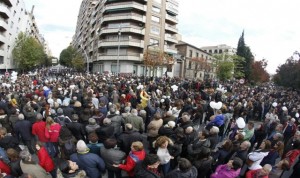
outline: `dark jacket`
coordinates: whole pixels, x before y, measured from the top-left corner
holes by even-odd
[[[135,168],[135,178],[159,178],[161,177],[157,174],[147,169],[142,163],[143,162],[141,162],[137,164]]]
[[[14,131],[18,139],[19,137],[20,139],[20,136],[23,141],[28,141],[33,139],[32,130],[31,132],[32,125],[30,121],[26,120],[18,120],[15,124]]]
[[[172,139],[175,137],[175,133],[173,129],[169,127],[165,127],[164,125],[160,127],[158,131],[158,134],[161,136],[166,136]]]
[[[115,171],[119,170],[119,169],[112,166],[114,164],[121,164],[124,159],[126,158],[126,154],[124,152],[114,148],[108,149],[102,147],[100,151],[103,159],[105,163],[105,165],[107,170]]]
[[[114,136],[113,133],[114,135],[114,126],[110,125],[105,125],[101,126],[102,127],[96,129],[95,131],[99,139],[99,142],[103,143],[106,139],[111,138],[115,137]]]
[[[16,137],[10,136],[6,135],[8,136],[6,136],[0,140],[0,147],[1,147],[6,150],[9,148],[12,148],[18,151],[22,151],[21,150],[19,146],[19,142],[18,139],[14,138]]]
[[[93,178],[97,178],[101,177],[101,172],[104,172],[105,170],[105,164],[102,158],[101,159],[98,155],[91,153],[81,154],[75,153],[70,156],[70,160],[76,162],[80,169],[82,169],[86,172],[88,177]]]
[[[22,159],[18,159],[20,160],[13,161],[10,162],[9,165],[11,169],[11,175],[15,177],[20,177],[23,173],[23,172],[20,166],[20,161]]]
[[[196,167],[193,166],[189,171],[185,172],[180,171],[178,168],[172,171],[165,176],[165,178],[197,178],[198,171],[197,171]]]
[[[124,120],[122,116],[116,114],[113,114],[109,115],[106,117],[111,119],[111,123],[113,127],[114,125],[114,135],[120,135],[120,134],[122,130],[121,131],[121,126],[125,127],[124,126]]]
[[[61,108],[63,109],[63,113],[64,115],[70,117],[68,118],[72,118],[72,115],[76,113],[75,112],[73,108],[69,106],[62,106]]]
[[[131,148],[130,149],[132,142],[139,141],[143,142],[143,138],[141,134],[137,131],[132,130],[130,131],[125,131],[117,138],[118,144],[118,145],[122,151],[124,151],[127,155],[130,152]]]
[[[205,178],[209,171],[211,171],[212,164],[213,162],[213,158],[211,157],[207,158],[206,158],[199,160],[194,161],[193,164],[197,169],[198,170],[198,174],[197,178]]]
[[[76,122],[72,122],[67,124],[67,128],[71,131],[72,135],[78,140],[85,140],[85,133],[86,135],[85,129],[83,124]]]
[[[211,144],[210,143],[210,147],[213,151],[214,150],[219,142],[218,138],[219,140],[218,134],[214,135],[211,135],[207,138],[209,139]]]

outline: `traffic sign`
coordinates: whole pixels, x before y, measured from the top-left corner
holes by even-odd
[[[239,82],[240,84],[244,84],[245,80],[244,79],[240,79]]]

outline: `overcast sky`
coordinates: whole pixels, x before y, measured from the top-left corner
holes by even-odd
[[[300,31],[299,14],[300,0],[209,0],[179,0],[179,25],[178,23],[179,32],[182,36],[182,40],[198,47],[211,45],[226,44],[236,48],[239,37],[244,29],[245,33],[245,42],[251,49],[257,61],[263,58],[268,59],[268,65],[267,70],[274,74],[278,65],[285,63],[286,59],[292,55],[295,50],[300,51]],[[69,45],[74,34],[81,0],[24,0],[28,10],[35,4],[34,14],[40,31],[48,42],[51,50],[54,56],[59,57],[60,52]]]

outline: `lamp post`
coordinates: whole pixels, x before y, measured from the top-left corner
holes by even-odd
[[[117,58],[117,77],[119,75],[120,71],[119,62],[120,44],[121,30],[121,26],[120,24],[118,31],[118,43]]]

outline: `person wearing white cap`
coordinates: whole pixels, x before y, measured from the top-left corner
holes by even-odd
[[[89,153],[89,149],[86,144],[83,140],[79,140],[76,145],[77,153],[73,153],[70,157],[70,160],[74,162],[76,162],[77,165],[86,172],[88,177],[93,178],[97,178],[101,177],[101,172],[104,172],[105,170],[105,164],[102,158],[98,156],[99,155],[93,153]]]

